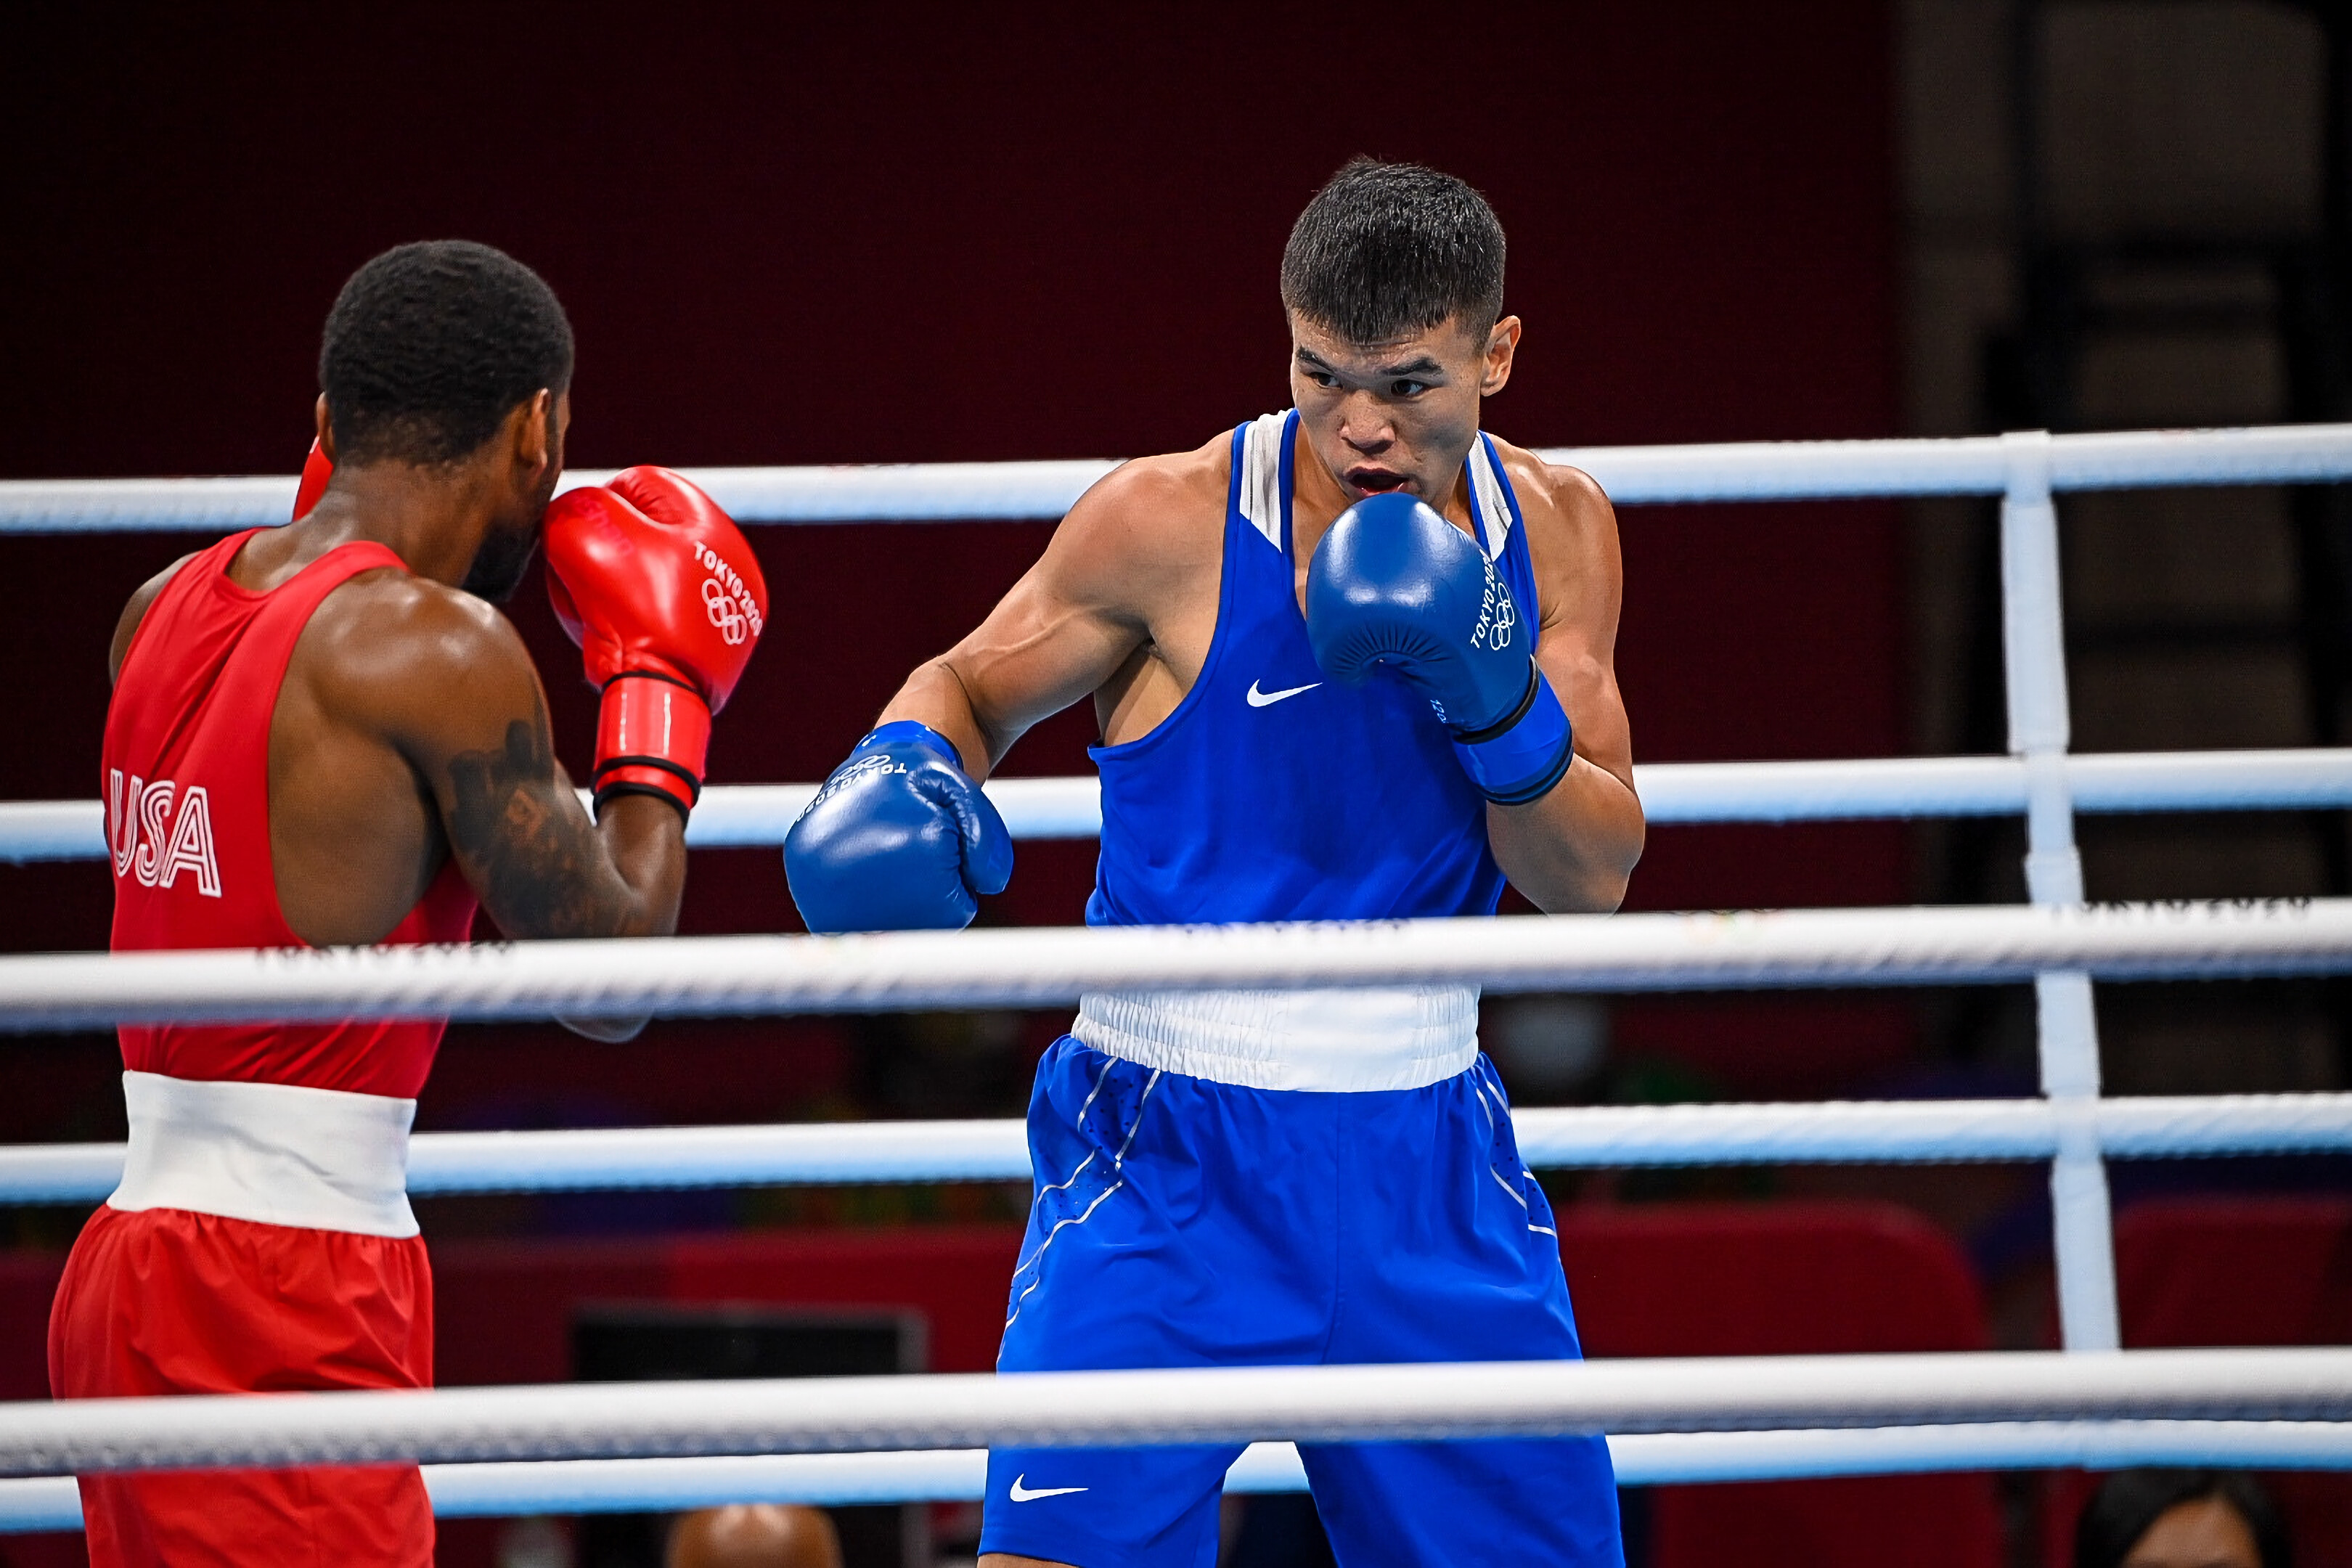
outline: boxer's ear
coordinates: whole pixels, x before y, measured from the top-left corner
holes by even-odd
[[[1522,330],[1521,320],[1514,315],[1506,315],[1497,321],[1487,335],[1481,359],[1480,395],[1490,396],[1501,391],[1509,379]]]
[[[532,491],[551,469],[560,469],[562,459],[561,436],[557,428],[555,396],[543,387],[513,409],[508,417],[505,433],[508,452],[525,492]]]
[[[316,438],[323,455],[331,465],[336,461],[336,451],[329,405],[326,395],[322,393],[317,399],[314,411]]]
[[[553,460],[560,472],[564,463],[568,446],[568,434],[572,419],[569,394],[568,389],[555,395],[546,420],[553,454]]]

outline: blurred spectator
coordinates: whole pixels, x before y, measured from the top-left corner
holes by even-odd
[[[2284,1522],[2267,1496],[2249,1476],[2212,1470],[2141,1469],[2115,1472],[2102,1482],[2077,1523],[2074,1568],[2292,1568],[2292,1552]]]
[[[1610,1042],[1609,1014],[1605,1004],[1582,996],[1535,994],[1496,999],[1486,1005],[1480,1039],[1498,1067],[1515,1101],[1534,1104],[1555,1104],[1591,1098],[1591,1091],[1607,1063]]]
[[[666,1557],[666,1568],[844,1568],[836,1531],[827,1515],[816,1508],[772,1504],[744,1504],[701,1510],[680,1516],[672,1530]]]

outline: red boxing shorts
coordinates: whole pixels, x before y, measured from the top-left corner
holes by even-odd
[[[58,1289],[48,1333],[51,1391],[59,1398],[429,1386],[433,1336],[430,1272],[422,1238],[378,1237],[267,1224],[165,1208],[125,1212],[101,1205],[79,1237]],[[83,1477],[79,1485],[93,1568],[118,1565],[395,1565],[430,1568],[436,1540],[430,1501],[414,1465]]]

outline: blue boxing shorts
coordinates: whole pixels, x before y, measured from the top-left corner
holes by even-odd
[[[1518,1156],[1501,1086],[1488,1060],[1425,1088],[1338,1092],[1242,1088],[1113,1058],[1064,1036],[1041,1060],[1027,1119],[1037,1193],[1009,1298],[999,1373],[1095,1369],[1571,1359],[1580,1356],[1549,1203]],[[1617,1497],[1605,1441],[1594,1438],[1301,1446],[1318,1510],[1344,1568],[1513,1563],[1622,1566]],[[981,1548],[1089,1568],[1213,1568],[1223,1475],[1242,1448],[1232,1444],[1137,1448],[1001,1448],[991,1452]]]

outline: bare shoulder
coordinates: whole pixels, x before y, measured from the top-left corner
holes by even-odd
[[[1204,569],[1215,571],[1220,561],[1230,470],[1229,438],[1222,436],[1191,452],[1139,458],[1124,464],[1089,488],[1066,517],[1047,552],[1046,562],[1060,584],[1088,599],[1108,595],[1124,599]]]
[[[1597,481],[1579,468],[1548,463],[1536,452],[1496,439],[1495,445],[1530,526],[1571,534],[1604,535],[1613,542],[1616,527],[1613,507]],[[1539,525],[1536,520],[1539,513],[1546,521]]]
[[[311,619],[298,647],[307,675],[324,703],[352,719],[395,732],[436,730],[463,722],[476,712],[509,717],[529,713],[538,701],[535,668],[517,630],[495,606],[455,588],[390,568],[360,573],[330,593]]]
[[[1530,557],[1542,599],[1541,619],[1548,626],[1566,620],[1614,629],[1622,590],[1622,562],[1614,509],[1597,481],[1580,468],[1547,463],[1538,453],[1496,439],[1496,444],[1527,525]]]
[[[1220,539],[1230,477],[1229,440],[1222,436],[1190,452],[1138,458],[1123,464],[1088,489],[1066,519],[1063,530],[1142,552],[1188,549],[1202,538]]]
[[[176,559],[133,592],[121,614],[110,645],[109,662],[110,679],[119,679],[121,668],[137,631],[146,614],[165,587],[197,552],[191,552]]]

